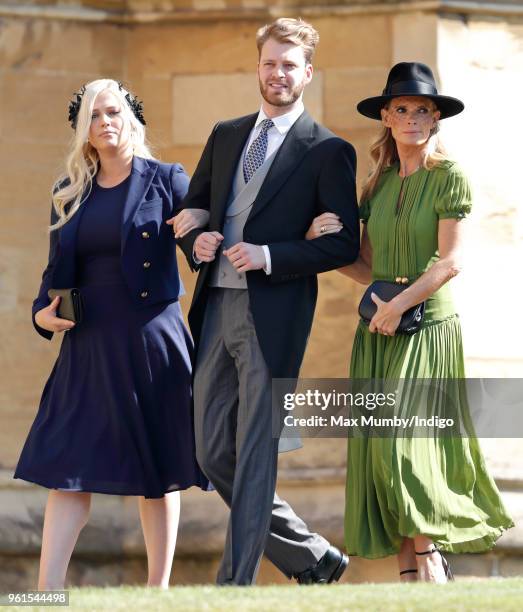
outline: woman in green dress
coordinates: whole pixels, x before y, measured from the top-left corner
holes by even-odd
[[[383,95],[364,100],[357,105],[359,113],[382,122],[382,133],[370,151],[375,166],[363,186],[360,213],[363,226],[361,254],[357,262],[339,271],[365,285],[376,279],[401,282],[409,286],[389,303],[372,294],[378,310],[367,327],[361,320],[355,336],[349,374],[354,379],[459,379],[465,377],[460,324],[447,282],[460,271],[461,220],[471,211],[470,185],[458,164],[448,160],[438,138],[438,121],[463,111],[462,101],[438,94],[431,69],[420,63],[399,63],[391,69]],[[346,494],[345,536],[348,553],[372,559],[397,554],[401,579],[444,583],[453,575],[440,551],[458,553],[486,551],[512,522],[504,507],[493,479],[489,476],[476,436],[467,436],[407,437],[403,435],[384,437],[356,437],[349,439]],[[413,335],[395,334],[403,312],[424,300],[427,305],[421,330]],[[309,240],[340,229],[340,220],[330,212],[316,218],[306,236]],[[432,407],[420,407],[418,401],[401,406],[402,416],[431,412]]]

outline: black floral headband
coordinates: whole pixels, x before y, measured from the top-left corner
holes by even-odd
[[[73,129],[76,129],[78,116],[83,96],[86,90],[85,84],[83,85],[79,91],[74,94],[74,99],[70,102],[69,107],[68,121],[70,122]],[[124,96],[133,113],[140,123],[145,126],[146,124],[143,114],[143,102],[131,93],[129,92]],[[124,91],[123,83],[118,82],[119,90]]]

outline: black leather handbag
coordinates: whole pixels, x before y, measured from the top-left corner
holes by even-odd
[[[371,283],[365,292],[359,305],[358,312],[363,322],[368,326],[377,309],[376,305],[371,298],[371,293],[375,293],[382,301],[388,302],[406,289],[409,285],[395,282],[378,280]],[[425,308],[425,301],[410,308],[403,313],[399,324],[396,333],[411,335],[417,332],[421,327],[423,320]]]
[[[48,297],[52,300],[58,296],[61,298],[57,310],[57,317],[72,321],[76,323],[80,323],[83,317],[83,303],[80,291],[76,288],[72,288],[68,289],[48,289]]]

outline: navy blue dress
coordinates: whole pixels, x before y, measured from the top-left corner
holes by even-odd
[[[39,409],[20,457],[15,476],[53,489],[127,495],[142,495],[149,498],[160,498],[167,492],[184,489],[194,485],[207,489],[208,483],[198,466],[195,454],[191,399],[191,360],[192,342],[184,324],[179,302],[172,300],[140,309],[134,308],[122,275],[120,247],[122,214],[129,183],[129,178],[115,188],[102,188],[95,183],[83,211],[78,230],[76,254],[79,286],[84,300],[84,320],[76,327],[65,333],[58,358],[44,389]]]

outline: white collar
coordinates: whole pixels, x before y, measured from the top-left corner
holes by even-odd
[[[283,135],[287,133],[305,109],[302,101],[300,100],[299,104],[291,111],[283,115],[272,118],[274,125],[279,132],[279,133]],[[261,108],[260,110],[254,127],[257,128],[262,121],[269,118],[268,117]]]

